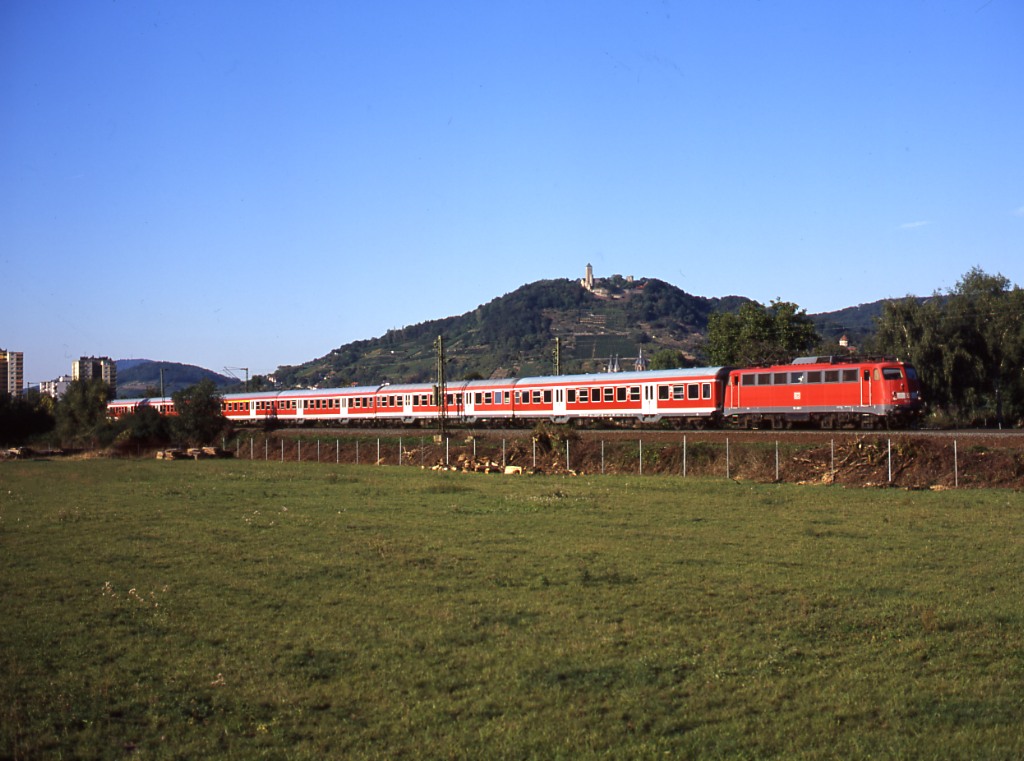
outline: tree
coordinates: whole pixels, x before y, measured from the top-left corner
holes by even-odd
[[[117,427],[121,430],[116,439],[126,445],[148,447],[166,444],[170,438],[170,426],[168,418],[163,415],[154,407],[147,405],[137,407],[134,412],[118,419]]]
[[[683,354],[679,351],[671,349],[661,349],[650,357],[648,368],[652,370],[660,370],[680,368],[684,366],[684,359]]]
[[[1006,419],[1019,421],[1024,414],[1024,377],[1021,369],[1024,362],[1024,292],[1001,275],[991,275],[976,267],[971,269],[947,294],[938,293],[924,302],[911,297],[887,304],[878,322],[877,343],[879,350],[911,360],[920,373],[930,404],[943,410],[956,421],[966,423],[993,420],[1001,424]]]
[[[177,392],[172,395],[176,415],[173,421],[173,429],[176,440],[192,446],[199,446],[213,442],[226,425],[221,410],[221,400],[214,383],[207,378],[196,384]]]
[[[775,300],[767,307],[755,302],[745,302],[737,312],[717,312],[709,317],[706,348],[710,363],[717,365],[751,366],[789,362],[796,356],[807,352],[821,340],[806,312],[793,303]]]
[[[110,397],[110,386],[100,379],[71,381],[58,402],[55,411],[57,433],[63,444],[77,446],[86,445],[93,446],[109,444],[113,437],[114,429],[107,417],[107,403]]]
[[[46,433],[52,430],[55,424],[50,397],[41,395],[36,391],[29,391],[23,396],[15,396],[5,393],[0,393],[0,445],[9,446],[18,446],[26,443],[34,436]]]

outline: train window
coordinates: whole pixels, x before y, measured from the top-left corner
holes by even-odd
[[[702,383],[702,399],[708,400],[712,398],[711,383]]]
[[[873,380],[877,381],[880,380],[880,372],[879,368],[875,367],[873,370]]]
[[[629,395],[630,393],[630,401],[635,402],[640,401],[640,387],[638,386],[630,387]]]
[[[788,382],[788,374],[784,372],[774,373],[773,381],[775,385],[786,385]]]
[[[825,372],[824,377],[824,382],[829,383],[834,383],[839,382],[839,370],[830,370]]]
[[[882,371],[883,378],[887,380],[898,380],[902,379],[902,374],[899,368],[883,368]]]
[[[550,404],[552,401],[552,392],[549,388],[548,390],[544,390],[543,395],[543,400],[545,404]]]
[[[857,382],[858,378],[858,374],[856,369],[843,369],[842,372],[842,382]]]
[[[491,405],[493,402],[493,396],[492,392],[484,392],[484,405]]]
[[[618,387],[616,390],[616,402],[625,402],[627,398],[627,387]]]
[[[590,400],[589,389],[585,388],[579,390],[579,401],[582,403],[588,403]]]
[[[673,400],[678,401],[685,399],[685,386],[673,386]]]
[[[690,400],[695,400],[699,399],[699,384],[694,383],[692,384],[688,384],[687,389],[687,398]]]
[[[576,389],[567,389],[567,403],[576,403]]]
[[[660,385],[658,388],[658,400],[669,400],[669,386]]]
[[[809,371],[807,374],[807,383],[822,383],[822,375],[821,371]]]
[[[916,371],[914,367],[906,364],[905,369],[906,375],[908,380],[917,380],[917,375]]]
[[[388,402],[389,406],[397,406],[396,397],[394,396],[389,396],[388,398]]]
[[[605,387],[603,391],[603,401],[609,403],[614,401],[614,389],[611,387]]]
[[[531,400],[533,404],[540,404],[542,396],[540,390],[532,390],[532,398]]]
[[[790,383],[795,384],[800,384],[804,382],[804,372],[791,372],[790,375]]]
[[[758,385],[771,385],[772,378],[770,373],[761,373],[757,375],[757,381]]]
[[[756,381],[756,374],[747,374],[742,376],[741,384],[745,386],[750,385],[755,385]]]

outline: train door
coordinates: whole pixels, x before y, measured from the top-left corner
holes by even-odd
[[[871,376],[871,368],[863,367],[860,374],[860,402],[861,406],[871,406],[873,403],[873,398]]]
[[[657,413],[657,392],[655,384],[644,384],[642,388],[642,411],[644,415],[652,415]]]
[[[566,415],[565,388],[558,387],[553,390],[553,401],[552,414],[555,416],[562,417]]]

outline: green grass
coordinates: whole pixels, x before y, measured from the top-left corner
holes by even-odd
[[[231,461],[4,463],[0,477],[0,758],[539,758],[1019,758],[1024,752],[1024,497],[1011,491],[921,492],[834,489],[671,478],[478,476],[404,468]]]

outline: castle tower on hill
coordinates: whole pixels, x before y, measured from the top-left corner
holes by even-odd
[[[592,291],[594,286],[593,267],[589,262],[586,266],[585,277],[580,281],[582,286],[588,291]]]

